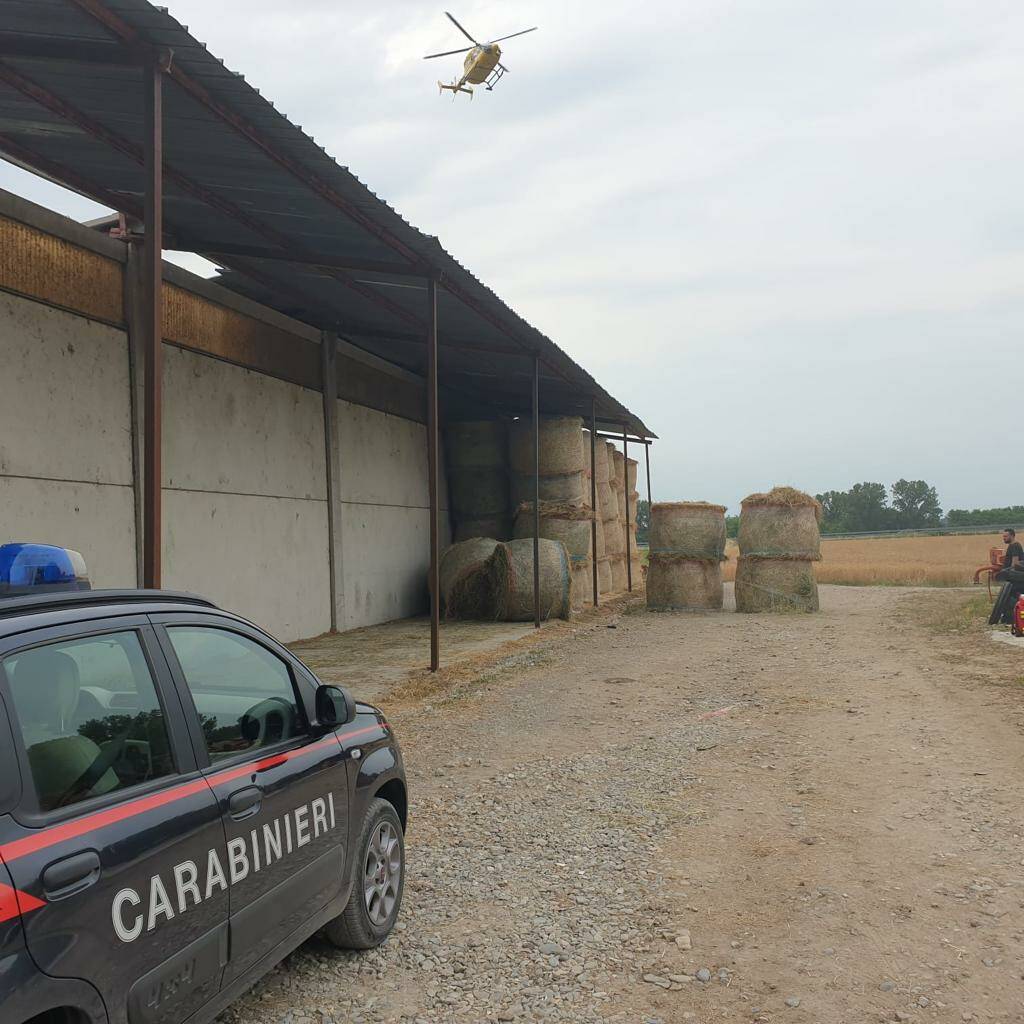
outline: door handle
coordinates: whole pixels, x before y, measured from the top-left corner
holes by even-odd
[[[47,900],[59,900],[76,894],[89,887],[99,880],[101,872],[101,863],[99,855],[94,851],[88,851],[65,858],[50,865],[43,871],[41,878]]]
[[[241,820],[256,814],[260,809],[262,801],[262,790],[257,787],[247,787],[231,794],[228,799],[228,808],[232,818],[236,820]]]

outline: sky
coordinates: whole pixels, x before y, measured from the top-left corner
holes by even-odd
[[[416,0],[367,5],[325,0],[162,0],[176,18],[415,225],[431,234],[524,317],[554,340],[660,436],[651,453],[654,500],[712,499],[736,509],[743,495],[784,483],[816,493],[866,480],[924,479],[936,486],[944,509],[1024,503],[1021,418],[1024,396],[1024,6],[1017,0],[857,0],[691,0],[621,4],[459,1],[452,13],[480,40],[538,25],[540,30],[503,45],[508,74],[493,92],[441,98],[435,82],[460,70],[460,56],[424,61],[422,55],[463,45],[441,8]],[[83,220],[101,209],[0,162],[0,186]]]

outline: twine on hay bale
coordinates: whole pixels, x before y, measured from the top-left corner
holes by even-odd
[[[790,487],[777,487],[768,493],[751,495],[742,501],[738,542],[741,555],[750,558],[761,558],[778,560],[815,561],[820,560],[820,504],[811,496]]]
[[[441,607],[447,610],[450,592],[456,581],[468,571],[478,570],[493,554],[498,542],[492,538],[478,537],[452,544],[442,554],[439,565],[439,574]]]
[[[819,610],[819,600],[813,562],[807,560],[755,558],[740,555],[737,564],[735,583],[736,608],[738,612],[815,612]]]

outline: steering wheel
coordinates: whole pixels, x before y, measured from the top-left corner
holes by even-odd
[[[92,763],[61,795],[55,807],[63,807],[79,792],[88,792],[106,773],[118,760],[124,751],[128,738],[127,732],[110,742]]]
[[[240,720],[240,726],[243,737],[250,741],[250,746],[257,747],[267,745],[268,721],[271,715],[280,714],[282,718],[281,735],[273,738],[272,742],[277,742],[291,737],[295,709],[292,703],[283,697],[271,696],[261,701],[249,709]],[[256,724],[256,734],[252,735],[252,727]]]

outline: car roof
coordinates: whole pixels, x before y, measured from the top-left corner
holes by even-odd
[[[43,626],[109,616],[178,610],[209,610],[234,618],[238,618],[220,609],[212,601],[192,593],[160,590],[124,589],[54,592],[0,598],[0,637]]]

